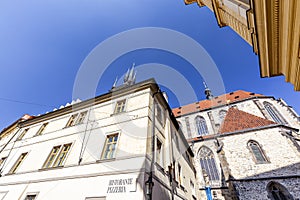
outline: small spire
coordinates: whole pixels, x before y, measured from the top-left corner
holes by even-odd
[[[213,98],[212,92],[211,91],[208,87],[205,81],[203,81],[203,82],[205,89],[204,94],[205,92],[206,98],[207,99],[209,100]]]
[[[124,77],[124,85],[131,85],[135,84],[136,77],[135,64],[134,62],[132,66],[130,70],[129,68],[128,70]]]
[[[114,89],[115,88],[117,83],[118,78],[117,76],[113,84],[112,89]]]

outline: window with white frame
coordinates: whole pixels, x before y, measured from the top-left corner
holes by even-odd
[[[183,185],[182,169],[182,167],[181,166],[178,162],[178,166],[177,164],[178,167],[177,170],[178,176],[177,174],[178,178],[178,181],[179,185]]]
[[[64,162],[72,144],[70,143],[62,145],[61,145],[53,147],[53,148],[50,153],[43,166],[43,168],[49,168],[63,166]]]
[[[119,136],[119,134],[117,133],[115,134],[113,134],[107,135],[105,143],[103,150],[102,157],[102,159],[110,159],[115,158],[115,154],[118,140]]]
[[[19,168],[23,162],[28,153],[26,152],[27,153],[22,153],[17,160],[9,172],[11,174],[16,172]]]
[[[164,157],[163,148],[163,144],[160,140],[160,139],[157,138],[156,143],[156,162],[162,167],[164,167]]]
[[[124,100],[117,101],[115,107],[114,114],[120,113],[125,111],[126,99],[122,99]]]
[[[164,112],[164,111],[159,103],[155,102],[155,107],[156,113],[155,111],[156,118],[159,123],[164,126],[165,117]]]

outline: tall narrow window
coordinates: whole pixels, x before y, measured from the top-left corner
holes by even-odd
[[[295,199],[292,196],[284,186],[276,182],[271,181],[268,185],[267,188],[269,196],[271,199],[272,200],[288,200]]]
[[[249,141],[248,143],[248,147],[249,147],[255,161],[255,162],[259,164],[268,162],[265,155],[264,154],[260,146],[257,142],[253,141]]]
[[[68,121],[66,125],[66,127],[69,127],[75,125],[75,121],[78,115],[78,113],[76,114],[71,115],[71,116]]]
[[[208,133],[208,130],[205,119],[203,117],[197,116],[195,119],[196,123],[197,131],[200,136],[205,135],[209,134]]]
[[[76,122],[76,124],[80,124],[83,123],[84,120],[87,114],[87,111],[83,112],[80,113]]]
[[[191,138],[192,137],[191,132],[190,124],[189,119],[189,117],[185,117],[185,119],[187,131],[188,138]]]
[[[43,168],[47,168],[51,167],[53,162],[54,162],[54,160],[56,157],[59,151],[61,146],[55,146],[50,153],[43,167]]]
[[[71,146],[71,142],[70,144],[66,144],[62,146],[62,148],[55,161],[53,165],[53,167],[63,166],[65,160],[68,152],[69,152]]]
[[[18,137],[17,140],[21,140],[25,135],[28,131],[30,129],[28,128],[26,129],[24,129]]]
[[[46,123],[42,124],[42,125],[37,132],[36,135],[37,136],[42,134],[48,124],[49,123]]]
[[[164,158],[163,151],[163,146],[162,142],[158,139],[157,138],[156,143],[157,141],[156,146],[157,144],[156,149],[156,161],[159,165],[163,167]]]
[[[162,125],[164,125],[165,118],[164,111],[161,106],[157,103],[156,104],[156,117],[158,122]]]
[[[120,113],[125,111],[125,107],[126,101],[125,99],[123,100],[117,101],[115,108],[114,114],[115,112],[115,114]]]
[[[27,195],[24,200],[35,200],[37,195],[33,194],[35,195]]]
[[[43,168],[49,168],[54,167],[63,166],[65,160],[68,152],[69,152],[71,145],[71,143],[63,145],[61,145],[53,147],[53,148],[50,153],[48,157],[43,166]]]
[[[26,153],[22,153],[18,159],[9,172],[10,173],[15,173],[22,163],[25,158],[27,154],[27,151]]]
[[[8,157],[4,157],[0,159],[0,169],[3,167],[4,163],[7,158]]]
[[[182,185],[183,184],[182,180],[183,182],[182,175],[182,168],[180,164],[178,162],[178,179],[179,185]]]
[[[116,146],[117,144],[118,138],[118,134],[111,134],[113,135],[108,135],[106,139],[102,156],[102,159],[110,159],[115,157]]]
[[[207,176],[211,182],[211,184],[215,184],[212,182],[216,181],[218,181],[220,180],[219,175],[219,173],[217,169],[215,159],[212,150],[204,146],[199,150],[200,163],[202,170],[203,176],[207,175]]]
[[[273,107],[270,103],[266,102],[263,102],[263,104],[265,108],[271,117],[274,121],[280,124],[282,124],[286,123],[283,119],[278,112],[275,107]]]
[[[222,110],[219,112],[219,116],[220,122],[221,124],[225,118],[225,117],[227,113],[227,111],[226,110]]]

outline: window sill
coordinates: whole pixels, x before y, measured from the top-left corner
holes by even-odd
[[[37,171],[46,171],[50,170],[61,169],[65,167],[63,166],[56,166],[58,167],[54,167],[42,168]]]
[[[126,111],[123,111],[121,112],[110,114],[110,117],[120,115],[126,113]]]
[[[105,159],[101,159],[96,161],[98,163],[107,162],[111,162],[116,160],[116,158],[109,158]]]

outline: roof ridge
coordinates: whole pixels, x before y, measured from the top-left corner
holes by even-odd
[[[237,102],[253,97],[259,97],[264,96],[264,95],[253,93],[255,92],[250,92],[243,90],[236,90],[236,91],[228,93],[223,94],[212,98],[211,100],[205,99],[192,103],[175,108],[172,109],[173,111],[174,116],[177,117],[181,115],[183,115],[195,112],[202,110],[204,110],[215,107],[221,106],[235,102]]]

